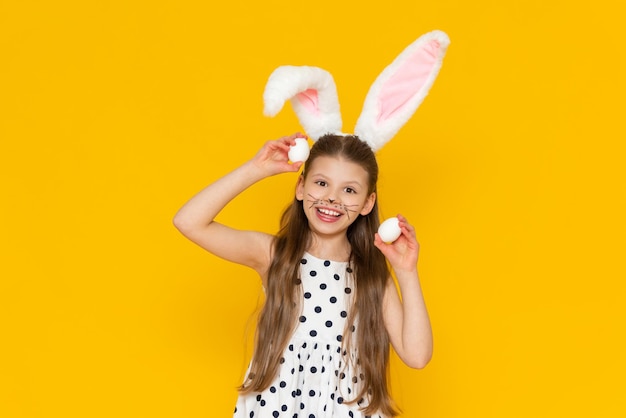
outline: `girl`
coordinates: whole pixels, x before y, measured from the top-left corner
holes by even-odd
[[[265,144],[255,157],[201,191],[180,209],[173,222],[186,237],[217,256],[254,269],[260,275],[266,298],[257,326],[254,355],[242,385],[234,416],[240,418],[291,417],[319,418],[326,417],[391,417],[397,414],[388,390],[387,371],[390,343],[404,363],[413,368],[424,368],[431,358],[433,342],[430,323],[421,290],[417,269],[419,248],[413,228],[404,217],[398,216],[402,234],[394,243],[383,243],[377,233],[379,222],[376,188],[378,168],[374,153],[369,145],[352,135],[325,135],[318,139],[297,182],[294,200],[282,215],[280,229],[277,235],[238,230],[215,222],[214,218],[233,198],[261,179],[281,173],[297,172],[303,163],[288,163],[288,150],[302,134],[295,134]],[[387,265],[393,268],[402,297],[398,292]]]

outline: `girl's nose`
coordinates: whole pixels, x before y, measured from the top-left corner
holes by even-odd
[[[333,199],[329,198],[328,200],[331,204],[335,202],[336,199]]]

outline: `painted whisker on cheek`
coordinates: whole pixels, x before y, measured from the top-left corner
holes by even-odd
[[[322,200],[310,194],[307,195],[312,199],[308,199],[308,203],[309,201],[311,203],[309,207],[309,209],[310,209],[317,204],[322,203]]]
[[[350,207],[358,206],[357,204],[353,204],[351,205],[342,205],[348,217],[349,220],[350,218],[350,213],[357,213],[357,211],[355,210],[350,209]]]

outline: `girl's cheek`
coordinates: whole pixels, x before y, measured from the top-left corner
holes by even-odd
[[[363,204],[363,202],[362,201],[358,199],[353,198],[351,199],[344,199],[343,204],[345,206],[348,208],[354,209],[356,207]]]

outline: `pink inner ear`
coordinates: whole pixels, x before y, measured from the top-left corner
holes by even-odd
[[[314,89],[309,89],[297,94],[295,97],[301,105],[305,108],[311,113],[315,115],[319,115],[318,95],[318,91]]]
[[[382,123],[390,118],[398,111],[402,110],[407,101],[420,91],[426,82],[437,60],[438,52],[440,45],[435,39],[425,44],[412,55],[399,67],[392,77],[383,84],[379,98],[380,112],[378,118],[378,123]]]

